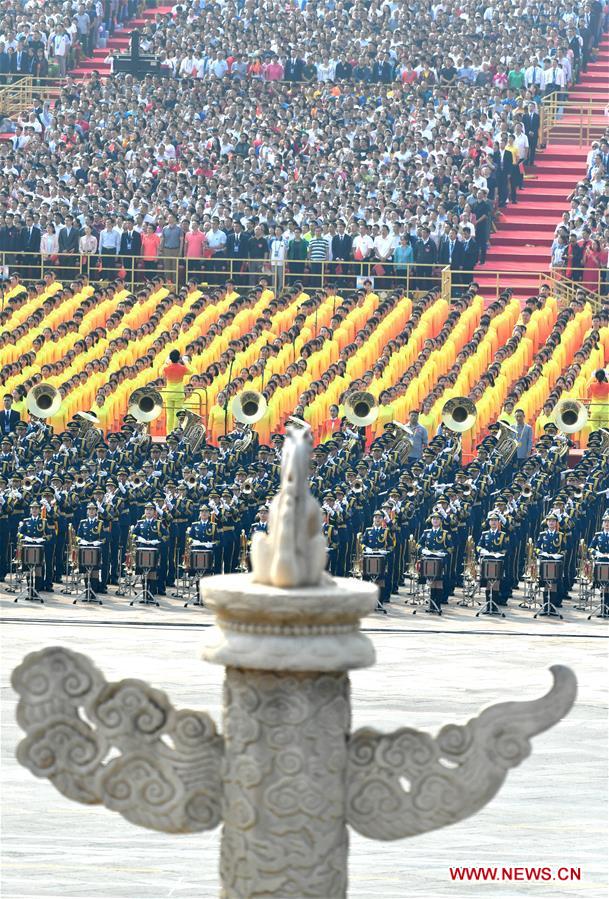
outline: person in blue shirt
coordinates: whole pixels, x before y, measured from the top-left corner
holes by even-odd
[[[155,506],[150,502],[145,505],[144,512],[144,518],[136,522],[132,529],[133,534],[136,538],[136,545],[153,547],[159,550],[159,561],[157,567],[157,593],[165,596],[166,589],[168,532],[166,524],[162,520],[155,518]]]
[[[524,463],[531,453],[533,445],[533,431],[531,426],[525,422],[525,415],[523,410],[519,408],[515,410],[516,428],[518,444],[517,449],[517,458],[519,468]]]
[[[450,554],[453,544],[451,534],[442,527],[442,520],[439,514],[435,513],[430,516],[430,527],[423,531],[418,542],[418,549],[421,555],[425,555],[424,550],[434,553],[442,554],[443,562],[441,578],[431,581],[430,591],[432,607],[437,611],[441,611],[441,603],[448,603],[449,588]]]
[[[602,529],[596,532],[590,542],[590,550],[592,550],[595,556],[605,555],[609,555],[609,510],[604,513],[602,521]]]
[[[562,556],[562,566],[561,577],[556,583],[555,587],[556,597],[553,603],[556,607],[560,607],[564,598],[567,594],[565,583],[565,561],[566,539],[564,534],[560,530],[557,514],[551,513],[547,515],[544,523],[546,527],[540,531],[536,541],[536,546],[539,559],[548,558],[557,555]]]
[[[364,551],[368,550],[374,552],[388,552],[390,549],[390,534],[383,514],[381,510],[376,510],[373,514],[373,523],[372,527],[366,528],[362,537],[362,544]],[[379,581],[380,595],[380,600],[383,604],[390,601],[391,585],[388,575],[388,560],[386,556],[384,575],[383,579]]]
[[[90,544],[100,543],[100,564],[100,578],[96,577],[98,572],[94,572],[95,576],[90,579],[93,590],[97,593],[107,593],[109,550],[104,534],[104,522],[99,518],[97,505],[93,502],[89,502],[86,507],[86,517],[79,522],[77,529],[78,542],[83,541]]]
[[[33,501],[30,505],[30,516],[21,520],[18,527],[18,536],[23,543],[31,542],[43,547],[45,568],[50,571],[52,567],[52,552],[50,539],[51,535],[46,522],[41,516],[41,510],[39,501]],[[35,587],[38,591],[49,588],[46,584],[42,565],[35,569]],[[51,549],[51,557],[49,558],[49,549]]]
[[[504,562],[499,589],[493,584],[493,600],[499,605],[507,605],[508,598],[507,569],[505,562],[505,555],[509,545],[509,537],[501,528],[499,515],[493,510],[488,516],[489,530],[483,531],[477,544],[481,561],[488,555],[495,556],[504,556]],[[489,583],[485,579],[484,583],[487,601],[490,596]]]

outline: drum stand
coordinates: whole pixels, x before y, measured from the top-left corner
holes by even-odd
[[[489,593],[488,597],[485,597],[485,602],[484,607],[477,612],[475,617],[479,617],[483,615],[495,616],[505,618],[505,613],[502,612],[493,597],[494,595],[494,590],[498,589],[499,583],[496,581],[489,581],[488,584]]]
[[[586,611],[591,607],[593,600],[594,592],[593,587],[588,578],[579,576],[576,578],[577,592],[577,602],[574,608],[579,611]]]
[[[17,593],[22,594],[23,590],[22,585],[27,576],[27,575],[22,569],[17,567],[19,563],[11,556],[10,569],[7,575],[7,582],[4,588],[7,593]],[[10,552],[13,547],[9,547]]]
[[[551,600],[551,585],[558,583],[549,581],[544,583],[543,588],[543,595],[542,608],[533,616],[535,620],[537,617],[555,617],[562,620],[563,617]]]
[[[519,603],[519,608],[530,609],[540,605],[539,594],[539,589],[535,582],[527,575],[523,578],[524,590],[523,602]]]
[[[441,605],[437,607],[432,600],[431,592],[431,588],[428,581],[425,581],[424,586],[424,594],[428,591],[427,600],[428,605],[423,611],[427,614],[435,614],[441,617],[442,613]],[[418,609],[414,609],[412,614],[416,616]]]
[[[138,604],[151,605],[158,607],[161,606],[150,590],[148,585],[149,581],[149,574],[152,569],[144,568],[141,575],[141,584],[142,588],[133,598],[128,605],[132,606],[137,602]]]
[[[35,586],[35,580],[36,576],[35,572],[36,566],[28,566],[25,576],[25,587],[20,590],[15,597],[14,602],[17,602],[22,599],[22,600],[44,604],[44,600],[40,595]]]
[[[206,575],[210,574],[210,571],[196,571],[193,575],[188,576],[187,585],[187,600],[184,604],[184,608],[186,608],[190,605],[204,607],[198,587],[199,580]]]
[[[85,588],[83,592],[77,594],[72,603],[75,604],[79,601],[86,603],[90,603],[102,605],[102,600],[97,597],[91,586],[91,579],[93,568],[87,566],[85,574]]]
[[[462,594],[462,598],[458,605],[460,607],[470,608],[478,604],[476,598],[479,591],[478,583],[477,581],[466,576],[463,581]]]
[[[609,583],[600,584],[600,604],[595,608],[592,611],[588,617],[588,621],[593,617],[605,619],[609,618],[609,598],[608,600],[609,587]]]

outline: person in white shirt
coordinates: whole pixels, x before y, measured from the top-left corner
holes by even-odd
[[[273,288],[277,294],[283,288],[283,277],[285,264],[286,250],[286,241],[280,226],[276,226],[274,230],[274,234],[269,243],[270,255],[270,262],[272,271],[273,283]]]
[[[49,54],[53,56],[59,67],[59,72],[62,77],[66,75],[68,57],[70,46],[70,39],[64,28],[58,24],[55,28],[55,31],[49,36],[48,45]]]

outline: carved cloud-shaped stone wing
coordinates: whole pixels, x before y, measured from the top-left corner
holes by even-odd
[[[568,713],[576,697],[576,679],[571,669],[561,666],[552,666],[554,684],[545,696],[531,702],[509,702],[491,706],[464,726],[450,725],[443,727],[435,739],[423,732],[404,727],[386,736],[370,729],[358,730],[350,740],[347,779],[347,821],[360,833],[373,839],[390,840],[411,836],[452,824],[473,814],[486,805],[499,790],[509,769],[519,765],[530,753],[529,738],[551,727]]]
[[[58,646],[29,654],[12,674],[12,685],[20,697],[17,710],[17,721],[27,734],[17,748],[17,760],[38,777],[47,777],[62,794],[78,802],[105,805],[139,826],[167,832],[186,833],[211,829],[220,823],[221,797],[220,769],[223,753],[223,739],[217,735],[214,723],[207,714],[189,710],[175,711],[165,694],[134,678],[109,684],[86,656]]]

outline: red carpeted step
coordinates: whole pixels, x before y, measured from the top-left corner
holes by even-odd
[[[510,249],[514,247],[520,247],[522,252],[522,247],[529,243],[539,246],[544,246],[549,247],[553,237],[554,227],[545,230],[541,230],[536,227],[535,231],[527,231],[525,235],[520,227],[512,229],[502,226],[500,231],[493,235],[493,244],[486,255],[492,251],[495,245],[498,247],[503,246]]]

